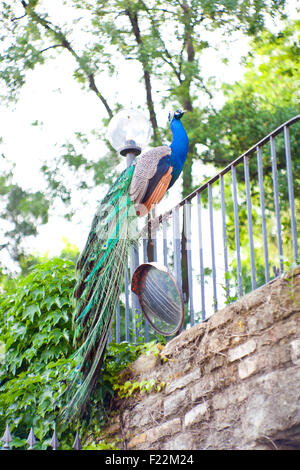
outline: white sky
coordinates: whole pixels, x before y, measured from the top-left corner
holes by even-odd
[[[92,92],[82,90],[72,77],[73,59],[66,53],[59,55],[55,60],[51,60],[30,73],[26,84],[21,91],[19,101],[14,107],[8,108],[0,105],[0,136],[4,137],[0,152],[4,153],[7,159],[16,163],[15,180],[26,189],[43,189],[44,182],[39,170],[43,162],[59,154],[59,148],[67,139],[71,139],[75,131],[87,132],[101,126],[101,118],[106,115],[102,104],[94,97]],[[38,237],[28,241],[29,250],[43,253],[48,251],[50,255],[59,254],[64,245],[63,236],[81,248],[85,242],[96,206],[97,197],[93,192],[89,208],[79,207],[73,222],[68,222],[54,213],[47,225],[40,228]],[[106,80],[100,79],[100,88],[105,90],[104,95],[112,102],[117,89],[117,100],[127,107],[135,108],[145,101],[143,85],[136,79],[137,71],[133,61],[121,61],[118,78]],[[203,58],[206,62],[207,75],[220,77],[222,81],[232,82],[241,78],[243,71],[239,63],[240,57],[245,54],[247,47],[247,40],[242,39],[234,41],[230,49],[231,58],[227,67],[219,60],[227,54],[226,50],[210,51]],[[180,198],[180,185],[175,186],[173,192],[162,205],[161,212],[175,205]],[[89,154],[101,155],[101,142],[94,142],[86,149]],[[166,121],[169,109],[159,112],[160,124]],[[44,124],[41,126],[31,126],[36,119]],[[5,256],[3,249],[0,256]],[[202,170],[198,166],[197,173]],[[147,116],[146,106],[144,110]]]

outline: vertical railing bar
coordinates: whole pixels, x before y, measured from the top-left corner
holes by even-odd
[[[189,301],[190,311],[190,321],[192,327],[195,321],[194,316],[193,290],[192,267],[192,257],[191,234],[191,205],[190,201],[186,201],[184,208],[185,213],[186,239],[187,260],[188,280]]]
[[[147,249],[147,241],[149,241],[145,238],[143,238],[143,262],[146,263],[148,262]]]
[[[120,343],[120,304],[119,299],[116,306],[116,342],[119,343]]]
[[[156,262],[157,260],[157,245],[156,232],[153,240],[153,261]]]
[[[156,227],[152,229],[152,223],[151,226],[151,237],[153,245],[153,261],[156,262],[157,260],[157,237],[156,233],[157,231],[157,227]],[[151,220],[155,220],[156,216],[156,207],[155,205],[152,209],[151,214]]]
[[[27,443],[29,447],[28,450],[33,450],[36,443],[36,438],[34,434],[33,427],[31,427],[26,443]]]
[[[259,183],[260,199],[260,203],[262,222],[262,229],[263,241],[264,253],[265,275],[265,282],[269,282],[270,279],[269,268],[268,241],[267,240],[266,216],[265,209],[264,185],[263,180],[263,175],[262,156],[261,147],[257,147],[257,155],[258,175]]]
[[[136,322],[135,315],[135,294],[133,293],[131,289],[130,288],[131,307],[131,323],[132,327],[131,328],[132,336],[133,336],[132,340],[134,344],[137,342]],[[132,278],[134,270],[133,261],[131,255],[130,266],[130,283]]]
[[[138,340],[140,336],[140,326],[137,324],[140,323],[141,317],[141,311],[137,295],[131,291],[131,298],[132,316],[132,320],[133,330],[135,338],[135,343],[139,341]],[[132,245],[131,250],[131,271],[130,269],[131,276],[131,280],[133,275],[136,268],[138,267],[139,263],[139,254],[138,249],[136,245]]]
[[[242,277],[240,247],[239,222],[238,209],[237,191],[236,168],[233,164],[231,168],[232,173],[233,195],[234,215],[235,237],[236,250],[237,260],[237,265],[238,287],[238,294],[240,298],[243,294]]]
[[[125,274],[125,322],[125,329],[126,341],[129,342],[130,340],[130,317],[129,298],[128,279],[128,262],[127,260],[125,267],[126,265]]]
[[[282,243],[281,226],[280,209],[279,202],[278,179],[277,168],[276,157],[275,138],[271,135],[270,140],[271,155],[272,169],[273,187],[274,197],[273,195],[274,200],[277,228],[277,239],[279,259],[280,272],[283,273],[283,250]]]
[[[82,449],[82,445],[80,439],[78,431],[77,431],[73,445],[72,449],[73,448],[75,450],[80,450]]]
[[[246,192],[247,214],[248,226],[249,240],[250,256],[251,278],[252,290],[256,289],[256,280],[255,257],[254,247],[253,234],[252,211],[251,194],[250,187],[249,164],[249,157],[245,156],[244,159],[244,170],[245,180]]]
[[[162,222],[163,236],[163,261],[165,266],[168,267],[167,252],[167,222],[165,218]]]
[[[50,446],[51,446],[53,450],[57,450],[60,446],[60,443],[57,436],[56,429],[56,424],[54,424],[54,429],[52,437],[50,444]]]
[[[179,211],[179,207],[177,206],[172,210],[173,218],[173,238],[174,260],[174,272],[177,283],[180,290],[182,293],[182,285],[181,264],[180,241],[180,232]]]
[[[224,263],[225,273],[225,282],[226,296],[226,300],[228,301],[230,294],[229,274],[228,257],[227,237],[226,222],[226,215],[225,198],[224,183],[224,179],[223,175],[220,175],[221,202],[222,221],[223,239]]]
[[[198,233],[199,249],[200,271],[200,276],[201,298],[201,314],[202,320],[203,322],[206,318],[205,301],[205,282],[204,275],[203,252],[202,229],[201,205],[201,204],[201,192],[197,193],[198,225]]]
[[[217,311],[218,306],[217,295],[216,273],[215,253],[214,232],[213,212],[212,191],[212,186],[210,183],[208,186],[208,196],[209,210],[210,230],[211,250],[212,268],[213,284],[214,306],[214,311]]]
[[[10,432],[8,424],[6,424],[5,432],[4,433],[1,439],[2,440],[4,444],[1,450],[10,450],[10,442],[12,441],[12,437]]]
[[[293,250],[294,262],[296,263],[298,259],[297,235],[296,221],[295,214],[294,196],[293,181],[292,169],[290,144],[289,127],[285,125],[284,130],[285,154],[286,158],[287,174],[288,189],[289,201],[291,216],[291,230],[292,234]]]
[[[146,263],[148,262],[147,247],[148,240],[145,237],[143,240],[143,262]],[[147,343],[149,340],[149,325],[147,320],[143,314],[143,322],[145,326],[145,339]]]

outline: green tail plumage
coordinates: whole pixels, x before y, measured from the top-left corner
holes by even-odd
[[[101,202],[93,220],[89,236],[85,246],[77,262],[77,283],[74,291],[75,309],[73,321],[75,331],[74,344],[77,349],[75,355],[79,365],[67,390],[70,401],[63,411],[62,416],[65,421],[81,415],[89,398],[95,387],[104,356],[110,326],[116,307],[124,275],[129,248],[134,241],[129,232],[130,228],[128,223],[130,212],[134,207],[129,197],[129,189],[134,169],[133,164],[122,173]]]

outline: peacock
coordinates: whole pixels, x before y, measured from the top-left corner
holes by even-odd
[[[90,231],[84,248],[80,255],[76,265],[76,274],[77,280],[73,295],[74,299],[74,311],[73,318],[75,357],[79,364],[67,389],[69,400],[62,413],[63,420],[70,420],[83,414],[87,403],[95,388],[101,369],[111,324],[116,307],[127,263],[127,257],[131,246],[137,243],[139,235],[135,227],[132,223],[149,212],[153,205],[159,203],[168,189],[173,185],[180,175],[187,157],[189,143],[187,134],[181,121],[185,111],[179,109],[168,115],[172,136],[171,146],[159,146],[144,152],[130,165],[120,175],[101,202],[93,219]]]

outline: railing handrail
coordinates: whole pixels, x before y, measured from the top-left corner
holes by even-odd
[[[187,307],[186,325],[193,326],[198,319],[204,320],[219,309],[221,305],[225,305],[268,282],[284,272],[285,263],[299,264],[297,222],[294,194],[294,168],[291,151],[296,152],[295,145],[291,150],[290,130],[293,134],[292,124],[300,121],[300,113],[277,127],[207,180],[170,209],[156,217],[150,213],[140,235],[144,242],[140,247],[143,261],[156,261],[172,270],[181,292],[185,294],[184,301]],[[251,184],[250,163],[256,160],[257,170],[257,187],[254,212],[252,206],[254,193]],[[285,160],[277,169],[276,145],[280,136],[283,137]],[[284,197],[288,196],[288,206],[285,215],[286,224],[282,224],[283,196],[280,177],[286,179],[286,191]],[[247,213],[247,219],[242,219],[246,230],[241,246],[240,228],[241,204]],[[135,262],[130,266],[131,276],[139,263],[137,246]],[[244,169],[244,181],[237,177],[237,167]],[[232,191],[225,194],[225,176],[231,176],[227,182]],[[266,164],[271,165],[270,179],[266,180]],[[127,322],[129,326],[129,302],[125,306]],[[200,286],[195,295],[193,285],[196,281]],[[268,149],[268,158],[263,157],[263,149]],[[272,197],[265,202],[265,190]],[[145,337],[148,337],[147,322],[145,322]],[[254,226],[254,216],[261,227]],[[132,299],[133,312],[135,308],[135,298]],[[136,338],[138,331],[133,320]],[[169,234],[167,221],[171,221]],[[197,204],[190,204],[195,197]],[[215,229],[218,225],[218,232],[215,237]],[[207,197],[202,198],[205,189]],[[206,226],[201,225],[204,219]],[[228,238],[229,228],[231,239]]]
[[[154,228],[165,219],[166,219],[172,214],[173,210],[182,206],[188,201],[192,199],[199,193],[205,190],[208,186],[212,184],[219,179],[219,177],[224,175],[231,170],[233,166],[237,166],[245,157],[249,156],[255,152],[257,148],[265,144],[271,137],[275,137],[277,135],[286,127],[288,127],[300,120],[300,114],[290,119],[278,127],[267,135],[234,160],[219,172],[197,188],[183,199],[171,209],[167,210],[165,213],[161,214],[153,219],[149,220],[149,221],[146,227],[144,227],[143,232],[149,227]]]

